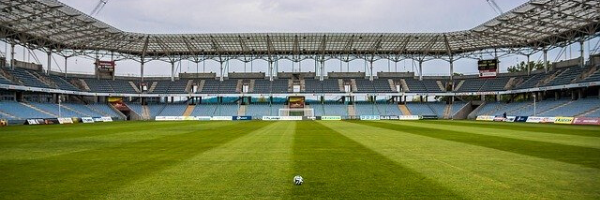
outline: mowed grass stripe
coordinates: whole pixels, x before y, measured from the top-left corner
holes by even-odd
[[[593,168],[600,169],[600,149],[550,143],[493,136],[476,134],[453,130],[433,128],[411,125],[401,122],[376,122],[354,121],[350,123],[362,124],[377,127],[400,131],[429,137],[485,147],[526,155],[580,165]]]
[[[281,198],[287,196],[288,188],[291,184],[291,149],[295,127],[295,122],[271,122],[269,125],[212,149],[201,153],[176,165],[164,170],[135,181],[110,193],[107,199],[232,199],[239,198],[248,199]],[[254,126],[254,122],[246,124],[242,127]]]
[[[353,140],[393,160],[401,165],[414,170],[427,177],[436,180],[444,186],[451,189],[467,198],[476,199],[599,199],[600,193],[596,188],[600,183],[600,170],[573,164],[503,151],[500,150],[439,139],[393,130],[342,121],[337,122],[323,122],[322,124],[335,130]]]
[[[593,137],[600,137],[600,126],[583,126],[579,125],[575,126],[570,125],[548,124],[519,123],[486,122],[478,121],[454,120],[450,121],[448,120],[426,120],[422,121],[419,121],[425,124],[441,124],[450,125],[458,127],[483,127],[488,128],[509,130],[520,131],[539,132],[555,134],[568,135],[582,136]]]
[[[299,121],[297,125],[293,148],[294,172],[304,177],[305,185],[292,187],[292,198],[307,198],[311,199],[320,198],[355,199],[403,199],[407,198],[448,199],[458,199],[463,198],[413,170],[408,169],[329,128],[317,122],[309,121]]]
[[[146,125],[138,123],[133,124],[134,129],[128,129],[111,132],[112,131],[106,131],[106,127],[112,127],[113,123],[99,123],[92,127],[80,124],[69,126],[64,126],[63,131],[50,134],[43,132],[39,133],[47,140],[43,141],[36,138],[39,136],[28,134],[22,135],[20,139],[0,139],[0,160],[21,159],[37,159],[71,153],[113,146],[121,145],[125,143],[130,143],[154,139],[170,135],[174,135],[187,132],[195,127],[202,128],[217,127],[227,125],[223,122],[157,122],[152,124],[145,122]],[[65,137],[62,135],[73,135],[72,132],[78,132],[77,137]],[[12,130],[9,135],[20,135],[17,131]],[[21,126],[25,131],[29,126]],[[83,131],[82,127],[89,127]],[[120,123],[115,125],[120,128]],[[29,142],[34,139],[36,142]]]
[[[39,144],[55,140],[68,139],[74,139],[83,137],[100,136],[125,132],[138,131],[144,129],[148,130],[149,129],[165,127],[165,124],[158,123],[136,122],[114,122],[110,123],[81,124],[63,125],[43,125],[21,126],[11,126],[3,128],[2,132],[0,132],[0,147],[9,147],[17,145],[30,144]],[[184,124],[187,122],[166,122],[169,124],[176,126],[180,124]],[[23,137],[25,136],[34,136],[32,137]]]
[[[490,128],[485,125],[487,124],[474,124],[471,126],[455,126],[451,123],[436,123],[430,120],[424,120],[422,121],[385,121],[388,123],[400,123],[406,125],[429,128],[434,127],[437,129],[452,130],[457,130],[473,134],[495,136],[500,137],[517,139],[560,144],[593,148],[600,149],[600,137],[594,137],[575,135],[559,134],[545,133],[544,130],[548,129],[552,129],[552,127],[542,127],[536,128],[540,131],[529,131],[513,130],[497,128]],[[446,121],[438,121],[442,122]]]
[[[217,129],[207,125],[205,129],[196,127],[192,128],[186,133],[167,136],[151,140],[125,144],[117,146],[97,149],[36,160],[8,160],[0,162],[0,171],[4,172],[0,179],[0,196],[9,199],[21,198],[26,199],[54,198],[59,199],[78,199],[105,196],[107,191],[125,185],[130,182],[177,164],[196,155],[243,136],[249,132],[260,129],[268,123],[256,123],[251,126],[240,128],[246,123],[238,122]]]

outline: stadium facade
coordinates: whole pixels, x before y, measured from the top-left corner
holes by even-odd
[[[11,49],[3,59],[0,69],[0,118],[16,121],[34,118],[111,116],[116,119],[153,119],[157,116],[249,116],[256,117],[289,115],[296,110],[309,111],[299,115],[357,118],[364,116],[407,116],[414,115],[450,119],[474,118],[479,115],[600,117],[600,55],[584,55],[583,42],[597,38],[600,27],[599,1],[567,0],[546,1],[532,0],[483,24],[468,30],[442,33],[249,33],[211,34],[151,34],[126,32],[106,24],[55,0],[0,0],[0,38],[11,45]],[[529,55],[543,53],[543,70],[533,70],[529,64],[524,72],[499,74],[498,57],[512,54]],[[46,70],[40,65],[17,60],[14,55],[14,45],[48,52],[48,67],[52,64],[52,55],[59,55],[65,58],[65,72]],[[197,63],[213,60],[220,63],[220,73],[175,73],[175,64],[185,60]],[[379,60],[398,62],[409,58],[418,62],[418,72],[373,72],[373,63]],[[66,65],[68,58],[82,56],[95,59],[95,75],[70,74]],[[547,61],[547,51],[574,43],[581,44],[580,57],[553,63]],[[267,73],[244,73],[227,71],[230,60],[239,60],[246,63],[261,59],[268,63]],[[334,59],[347,62],[364,59],[366,72],[325,72],[325,62]],[[491,59],[481,61],[478,67],[479,75],[455,76],[453,63],[458,59],[479,58],[483,55]],[[310,60],[315,62],[314,72],[281,72],[276,65],[281,60],[299,61]],[[171,77],[144,77],[144,64],[152,61],[163,61],[171,64]],[[449,76],[423,76],[422,69],[426,62],[435,59],[448,61]],[[119,77],[114,74],[118,61],[134,60],[140,63],[140,77]],[[292,97],[303,97],[301,108],[292,107]],[[367,96],[369,101],[357,101],[358,96]],[[433,97],[439,102],[425,102]]]

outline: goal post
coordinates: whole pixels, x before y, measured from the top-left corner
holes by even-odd
[[[280,108],[279,111],[279,116],[299,116],[314,117],[314,109],[310,108]]]

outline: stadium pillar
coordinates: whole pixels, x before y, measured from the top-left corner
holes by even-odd
[[[584,42],[582,39],[580,42],[580,67],[582,67],[583,68],[585,64],[584,43]]]
[[[450,78],[451,82],[453,80],[454,70],[453,66],[453,62],[452,57],[449,62],[450,66]]]
[[[324,62],[326,61],[322,60],[320,62],[320,81],[323,81],[324,79],[324,73],[325,75],[324,69],[325,71],[324,66]]]
[[[530,57],[529,53],[527,56],[526,70],[527,68],[527,75],[529,76],[531,72]]]
[[[171,81],[174,82],[175,67],[175,64],[173,60],[171,63]]]
[[[47,75],[49,75],[50,69],[51,71],[51,66],[52,56],[51,49],[49,49],[49,51],[47,53],[48,58],[47,61],[47,69],[45,73]]]
[[[64,77],[67,78],[68,74],[68,58],[67,56],[63,57],[65,58],[64,66],[65,70],[64,73]]]
[[[269,65],[269,70],[268,68],[269,72],[269,79],[272,83],[273,79],[273,61],[270,60],[268,61]]]
[[[370,75],[369,80],[372,81],[373,81],[374,77],[373,70],[373,61],[371,60],[369,61],[370,67],[369,65],[370,69]]]
[[[143,83],[144,79],[144,62],[142,57],[142,61],[140,62],[141,66],[140,64],[140,70],[141,80]]]
[[[419,80],[422,81],[423,79],[423,67],[422,69],[423,60],[419,60]]]
[[[544,72],[546,73],[548,72],[548,68],[547,53],[547,49],[544,49],[543,52],[543,56],[544,62],[543,60],[544,64]]]
[[[220,65],[220,75],[219,80],[222,82],[224,79],[224,75],[223,66],[224,62],[223,61],[219,61]]]
[[[11,43],[11,51],[10,53],[11,57],[9,62],[11,69],[15,70],[13,69],[15,69],[14,65],[15,61],[14,63],[15,57],[15,44],[13,43]]]

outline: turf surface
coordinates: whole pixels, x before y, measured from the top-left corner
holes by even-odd
[[[258,199],[324,198],[347,199],[401,199],[410,198],[433,199],[600,199],[600,127],[477,122],[471,121],[381,121],[375,122],[353,121],[331,121],[269,122],[253,121],[249,122],[123,122],[61,126],[21,126],[0,128],[0,199]],[[292,177],[297,174],[304,176],[305,185],[293,186]]]

